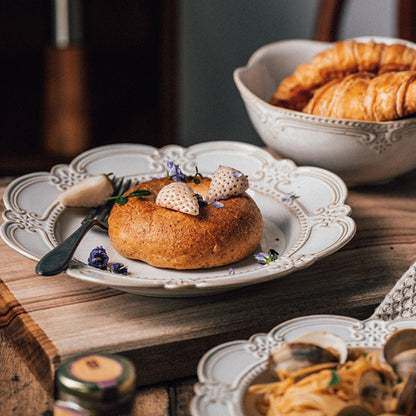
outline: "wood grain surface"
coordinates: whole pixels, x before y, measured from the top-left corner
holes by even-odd
[[[13,390],[18,379],[39,389],[35,396],[43,403],[37,415],[50,410],[54,371],[62,360],[76,353],[98,351],[122,353],[132,359],[137,369],[139,389],[137,407],[143,406],[139,415],[187,415],[198,361],[209,348],[227,340],[246,339],[256,332],[266,332],[279,323],[291,318],[313,314],[331,314],[346,315],[361,319],[368,318],[395,283],[416,259],[416,173],[411,173],[388,184],[350,189],[348,202],[357,225],[357,234],[344,248],[309,267],[281,279],[219,295],[191,299],[161,299],[136,296],[82,282],[63,274],[53,277],[41,277],[34,275],[35,262],[21,255],[0,241],[0,327],[2,334],[2,361],[6,357],[12,370],[2,375],[0,405],[3,409],[5,397],[17,410],[9,414],[18,414],[22,400],[15,398],[26,395],[22,388]],[[15,362],[28,368],[19,375],[13,372]],[[14,384],[9,381],[14,377]]]

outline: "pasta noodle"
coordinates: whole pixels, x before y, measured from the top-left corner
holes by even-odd
[[[282,370],[278,372],[279,381],[265,384],[254,385],[249,387],[249,393],[258,396],[257,403],[257,408],[260,413],[269,416],[282,416],[286,415],[295,416],[333,416],[348,404],[362,404],[359,400],[360,381],[364,373],[374,371],[379,374],[386,386],[390,387],[393,392],[397,377],[388,364],[379,358],[379,352],[374,351],[367,354],[362,354],[342,365],[333,364],[333,368],[323,368],[319,365],[315,366],[312,373],[304,376],[301,371],[290,373]],[[373,409],[378,405],[369,401],[367,405]],[[308,368],[309,374],[312,369]]]

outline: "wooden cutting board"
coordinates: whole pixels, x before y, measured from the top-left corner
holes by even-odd
[[[357,235],[343,249],[325,258],[308,268],[277,280],[219,295],[196,298],[173,299],[136,296],[84,282],[63,274],[52,277],[40,277],[35,274],[35,262],[21,255],[0,240],[0,330],[50,393],[53,389],[54,371],[64,359],[80,353],[99,352],[121,353],[132,359],[137,368],[139,385],[196,374],[198,360],[210,348],[226,340],[245,339],[258,332],[266,332],[279,323],[288,319],[309,314],[331,314],[346,315],[362,319],[370,316],[375,308],[416,258],[416,174],[410,174],[390,184],[350,190],[349,204],[352,208],[352,216],[357,224]]]

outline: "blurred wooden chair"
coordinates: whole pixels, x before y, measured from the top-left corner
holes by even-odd
[[[44,113],[43,146],[47,156],[51,156],[69,158],[87,149],[90,145],[90,126],[89,101],[87,83],[85,55],[83,40],[83,5],[81,0],[51,0],[49,4],[51,8],[51,39],[46,51],[45,61],[45,81],[44,90],[45,94]]]
[[[45,68],[46,72],[44,91],[44,124],[42,149],[48,156],[67,160],[89,148],[104,144],[127,141],[139,136],[142,143],[160,147],[175,142],[176,134],[176,16],[177,0],[163,0],[155,7],[152,0],[140,1],[130,0],[116,6],[114,1],[111,7],[102,7],[99,0],[89,2],[85,0],[48,0],[51,17],[51,39],[46,52]],[[94,49],[94,30],[100,30],[100,24],[91,25],[93,18],[112,18],[110,9],[115,11],[114,20],[126,21],[126,26],[114,42],[105,40],[101,45],[108,45],[108,49]],[[139,55],[143,63],[132,79],[131,68],[137,64]],[[104,79],[108,82],[108,91],[98,91],[97,86]],[[138,90],[136,83],[141,83],[144,76],[149,77],[143,82],[153,86]],[[118,21],[108,28],[108,37],[120,25]],[[133,92],[125,93],[116,91],[118,85],[121,90],[128,89]],[[135,91],[142,96],[139,100],[131,94]],[[143,27],[139,32],[131,29],[137,25]],[[110,74],[108,68],[116,68],[115,74]],[[108,117],[109,109],[115,108],[115,112]],[[152,74],[148,74],[150,66],[156,69]],[[114,123],[107,122],[106,118],[115,119]],[[103,135],[103,125],[108,127]],[[125,103],[128,111],[121,108]],[[121,41],[124,37],[128,46]],[[127,68],[128,59],[132,66]],[[98,12],[99,8],[107,10]],[[104,50],[107,56],[104,61]],[[102,65],[104,70],[98,69]]]
[[[338,32],[344,7],[347,2],[344,0],[321,0],[320,3],[313,36],[315,40],[332,42],[337,40]],[[399,11],[397,12],[398,26],[397,37],[411,41],[416,41],[416,0],[395,0]]]

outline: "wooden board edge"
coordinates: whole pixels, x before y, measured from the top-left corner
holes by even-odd
[[[6,284],[0,278],[0,331],[13,347],[18,354],[37,378],[49,395],[53,396],[54,386],[54,375],[61,362],[59,351],[51,341],[9,290]]]

